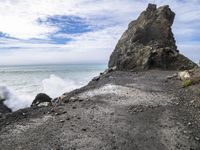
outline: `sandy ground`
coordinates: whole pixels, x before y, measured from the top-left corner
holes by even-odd
[[[188,88],[182,88],[181,83],[177,80],[167,80],[166,76],[175,73],[171,71],[149,71],[136,73],[128,72],[113,72],[101,77],[99,81],[92,81],[85,87],[66,94],[64,103],[57,104],[52,107],[43,107],[38,109],[32,108],[24,109],[5,116],[0,119],[0,149],[5,150],[21,149],[28,150],[26,149],[35,150],[41,149],[48,150],[73,150],[77,149],[84,150],[115,150],[113,149],[127,150],[200,150],[200,96],[196,89],[200,89],[199,85],[192,86]]]

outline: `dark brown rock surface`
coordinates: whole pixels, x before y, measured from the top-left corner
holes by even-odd
[[[155,4],[149,4],[146,10],[142,12],[138,19],[130,23],[128,28],[122,36],[110,58],[109,64],[109,68],[116,66],[118,70],[145,70],[158,68],[161,69],[178,70],[187,69],[191,69],[197,65],[184,56],[180,54],[175,43],[175,40],[172,31],[171,27],[174,21],[175,13],[170,9],[168,5],[157,8]]]

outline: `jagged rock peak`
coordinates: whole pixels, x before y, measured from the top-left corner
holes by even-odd
[[[158,68],[161,69],[177,70],[186,69],[191,69],[197,65],[184,56],[180,54],[177,48],[173,33],[171,27],[173,23],[175,17],[175,13],[170,9],[168,5],[162,6],[158,8],[155,4],[149,4],[146,10],[141,13],[137,20],[131,22],[119,41],[110,57],[109,64],[109,68],[115,67],[119,70],[145,70]]]

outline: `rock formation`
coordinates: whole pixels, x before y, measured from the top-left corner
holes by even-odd
[[[31,105],[32,106],[48,106],[52,105],[52,104],[51,100],[53,99],[46,94],[44,93],[41,93],[37,94],[37,95],[33,101]]]
[[[153,4],[149,4],[146,10],[143,12],[141,14],[137,20],[133,21],[129,24],[128,28],[122,36],[110,58],[109,63],[109,68],[115,67],[119,70],[145,70],[158,68],[160,69],[179,70],[186,69],[190,69],[196,66],[196,64],[178,52],[177,48],[171,27],[174,21],[175,13],[170,9],[168,5],[157,8],[157,6]]]
[[[1,99],[0,97],[0,118],[2,113],[3,114],[12,112],[10,108],[9,108],[5,105],[4,105],[3,101],[4,103],[5,99]]]

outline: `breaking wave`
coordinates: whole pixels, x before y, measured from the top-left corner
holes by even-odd
[[[38,89],[42,89],[43,90],[39,91],[47,94],[51,97],[54,98],[59,96],[66,92],[73,90],[82,86],[88,82],[84,82],[80,83],[68,78],[63,79],[63,78],[60,77],[53,74],[48,77],[50,78],[43,79],[41,83],[38,85]],[[8,107],[12,109],[13,112],[22,108],[25,108],[30,106],[33,100],[37,93],[37,91],[33,91],[33,93],[29,93],[18,91],[16,91],[9,87],[5,85],[0,85],[0,99],[5,99],[4,104]],[[28,88],[25,84],[24,87],[24,88]],[[29,92],[31,90],[30,88]]]

